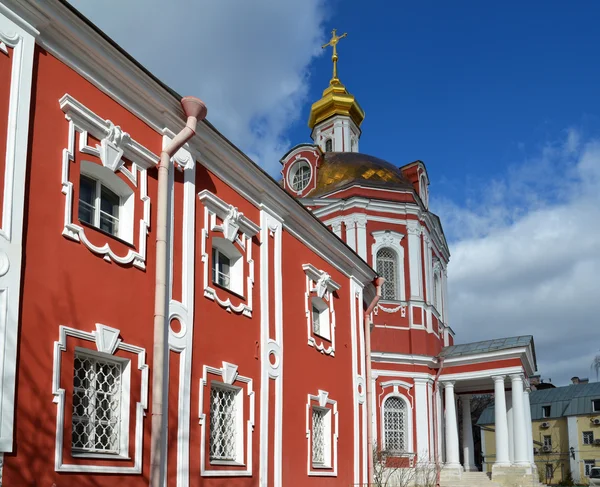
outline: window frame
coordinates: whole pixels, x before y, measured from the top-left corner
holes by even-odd
[[[209,456],[209,461],[211,465],[225,465],[244,466],[244,433],[243,429],[244,415],[244,404],[242,391],[241,387],[232,385],[219,381],[211,380],[209,388],[209,397],[212,399],[212,393],[213,389],[221,389],[221,390],[234,393],[235,397],[235,426],[236,430],[235,449],[235,457],[231,459],[212,457],[210,452],[212,451],[212,433],[211,429],[212,425],[212,400],[210,402],[209,411],[209,418],[208,423],[209,427],[208,436],[209,448],[208,446]]]
[[[318,390],[317,395],[308,394],[306,406],[306,433],[307,447],[306,451],[307,457],[307,472],[308,476],[330,477],[337,477],[338,455],[339,419],[337,405],[337,401],[330,398],[328,392],[323,390]],[[314,463],[313,449],[313,410],[322,411],[324,415],[324,463]]]
[[[592,412],[597,413],[595,412],[600,412],[600,399],[593,399],[591,400],[592,404]]]
[[[332,428],[332,414],[331,409],[314,405],[311,405],[311,463],[313,469],[332,469],[332,446],[331,442]],[[322,433],[323,449],[323,462],[317,462],[315,459],[315,413],[321,416],[323,423]]]
[[[584,475],[589,478],[591,474],[591,469],[595,467],[596,465],[596,461],[594,460],[583,460],[584,466]]]
[[[212,237],[211,264],[211,280],[212,284],[216,285],[223,289],[235,294],[240,297],[244,297],[244,260],[242,254],[233,243],[226,239],[221,237]],[[229,261],[229,274],[226,274],[229,280],[229,285],[227,286],[215,281],[215,273],[221,272],[214,267],[219,263],[219,255],[226,257]],[[215,255],[217,258],[215,262]]]
[[[97,450],[87,450],[73,447],[73,443],[71,438],[71,456],[74,458],[93,458],[116,459],[129,459],[129,432],[130,404],[131,396],[130,392],[131,376],[131,361],[125,358],[77,346],[74,350],[74,360],[78,357],[87,357],[94,362],[101,362],[119,364],[121,368],[121,375],[119,417],[119,448],[117,452],[112,452]],[[71,429],[74,425],[74,398],[75,388],[73,384],[71,394]],[[73,363],[73,374],[74,372],[74,361]]]
[[[333,152],[334,146],[334,142],[332,137],[329,137],[325,139],[324,144],[324,152]]]
[[[80,188],[78,206],[78,218],[81,223],[87,224],[109,235],[120,238],[120,221],[119,217],[122,211],[122,198],[101,180],[92,178],[84,173],[80,173]],[[102,210],[103,192],[109,192],[110,196],[114,196],[119,204],[112,206],[117,208],[116,216],[108,213]],[[81,199],[81,187],[83,178],[93,183],[93,205]],[[108,218],[112,225],[116,225],[116,231],[109,231],[102,228],[102,215]],[[81,218],[81,206],[82,204],[89,208],[91,215],[91,223]]]
[[[399,260],[397,252],[391,247],[383,246],[377,250],[375,264],[375,269],[378,274],[385,278],[385,282],[383,284],[381,292],[382,293],[381,298],[385,301],[398,301],[399,294],[398,290],[399,268]],[[393,279],[391,280],[386,277],[383,272],[383,268],[380,270],[380,262],[383,262],[393,263]],[[385,294],[386,290],[389,286],[393,286],[392,298]],[[389,252],[393,257],[381,257],[380,254],[384,252]]]
[[[300,158],[293,162],[288,171],[287,183],[290,189],[297,194],[299,194],[306,190],[310,184],[313,178],[313,168],[309,161],[303,158]],[[304,169],[308,169],[309,170],[307,179],[303,177],[300,181],[306,182],[300,187],[295,187],[295,179],[299,172]]]
[[[400,303],[406,303],[406,294],[405,257],[405,251],[402,242],[404,235],[398,232],[387,230],[371,232],[375,242],[371,245],[371,259],[372,267],[377,271],[377,255],[380,250],[385,248],[389,249],[396,254],[396,300],[388,300],[382,297],[380,302]]]
[[[316,297],[311,297],[311,311],[312,333],[328,341],[331,341],[331,329],[330,308],[328,303],[323,299]],[[315,309],[318,313],[317,318],[319,325],[319,331],[315,330]]]
[[[410,432],[411,434],[410,422],[412,419],[410,413],[410,407],[409,403],[405,397],[398,393],[391,393],[384,397],[381,403],[381,447],[383,451],[386,451],[393,456],[401,456],[411,453],[411,445]],[[386,405],[387,401],[397,399],[403,403],[404,407],[404,430],[402,433],[403,438],[402,439],[405,447],[404,450],[390,450],[388,446],[388,442],[386,426]]]
[[[552,448],[552,435],[543,435],[542,437],[543,447],[549,447],[551,450]]]
[[[551,416],[551,405],[543,405],[542,408],[542,418],[545,419],[550,418]]]
[[[594,431],[582,431],[582,444],[585,445],[594,445]],[[591,435],[591,439],[587,439],[589,440],[587,442],[585,437],[590,438]]]

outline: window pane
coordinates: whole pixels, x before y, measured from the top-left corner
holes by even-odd
[[[385,279],[385,281],[382,287],[382,298],[386,300],[397,300],[397,294],[396,288],[397,278],[397,261],[395,252],[387,248],[377,251],[376,262],[376,269],[379,275]]]
[[[217,249],[213,249],[213,281],[219,285],[228,289],[230,288],[230,265],[231,261],[228,257]]]
[[[236,439],[237,435],[236,428],[236,395],[237,391],[223,388],[216,386],[211,386],[210,423],[210,459],[229,460],[236,460]]]
[[[318,334],[320,334],[320,313],[318,309],[314,306],[312,306],[312,315],[313,329],[313,333]]]
[[[325,465],[325,417],[327,413],[326,411],[320,409],[312,408],[312,458],[313,464],[320,465]]]
[[[79,203],[79,207],[78,216],[79,220],[93,225],[94,221],[96,189],[96,182],[92,179],[85,176],[80,176]]]
[[[113,235],[118,235],[118,223],[120,199],[116,194],[106,187],[102,186],[101,191],[100,217],[99,228]]]
[[[406,404],[400,397],[389,397],[384,404],[384,431],[385,449],[390,452],[403,452],[406,448]]]
[[[310,180],[311,172],[310,167],[306,163],[300,162],[300,165],[294,174],[292,180],[292,189],[296,191],[300,191],[304,189],[308,184]]]

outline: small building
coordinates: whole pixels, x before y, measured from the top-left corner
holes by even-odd
[[[562,481],[570,471],[575,482],[586,482],[592,467],[600,464],[600,383],[580,382],[568,386],[532,391],[530,395],[534,457],[541,480],[550,484],[556,484]],[[483,471],[491,471],[491,467],[495,460],[495,426],[494,409],[491,405],[482,414],[477,424],[481,427],[482,445],[484,462]],[[514,447],[510,445],[511,456]],[[509,421],[511,416],[509,409]]]

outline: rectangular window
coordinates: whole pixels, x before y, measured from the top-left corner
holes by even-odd
[[[117,454],[121,453],[121,413],[123,364],[118,362],[100,358],[82,353],[76,353],[74,363],[73,409],[72,418],[72,448],[74,452],[89,453],[100,453]]]
[[[320,334],[320,313],[318,309],[313,304],[312,309],[312,313],[313,333],[314,333],[318,335]]]
[[[226,255],[214,247],[212,252],[213,266],[213,282],[225,288],[229,289],[231,282],[231,277],[230,270],[231,264],[230,260]]]
[[[320,298],[312,298],[311,301],[312,325],[313,333],[327,340],[331,340],[330,312],[329,307],[327,302]]]
[[[582,433],[583,439],[583,444],[586,445],[592,445],[594,442],[594,436],[593,431],[585,431]]]
[[[312,407],[312,461],[313,467],[322,468],[330,468],[331,464],[331,418],[329,409],[317,407]]]
[[[545,418],[549,418],[551,414],[551,406],[549,405],[545,406],[542,406],[542,417]]]
[[[584,460],[584,470],[585,476],[590,477],[592,468],[595,467],[595,460]]]
[[[118,237],[119,227],[119,211],[121,203],[119,196],[98,181],[87,176],[81,175],[80,178],[79,203],[78,217],[80,221],[87,223],[98,228],[103,231]]]
[[[238,406],[237,396],[239,389],[226,388],[222,385],[211,383],[210,408],[210,460],[236,461],[238,457],[238,435],[243,434],[238,429]]]
[[[546,463],[545,468],[546,479],[549,480],[553,478],[553,470],[554,472],[553,465],[551,464],[547,464]]]
[[[596,399],[592,400],[592,408],[593,412],[600,412],[600,399]]]
[[[549,435],[544,435],[543,438],[543,446],[546,447],[551,448],[552,446],[552,437]]]

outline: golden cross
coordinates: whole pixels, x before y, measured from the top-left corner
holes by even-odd
[[[338,59],[337,50],[337,45],[339,40],[347,36],[347,32],[339,36],[336,35],[337,29],[333,29],[332,33],[332,37],[328,43],[323,45],[322,50],[330,46],[333,48],[332,60],[333,62],[333,76],[330,84],[339,84],[339,80],[337,74],[337,63]]]

